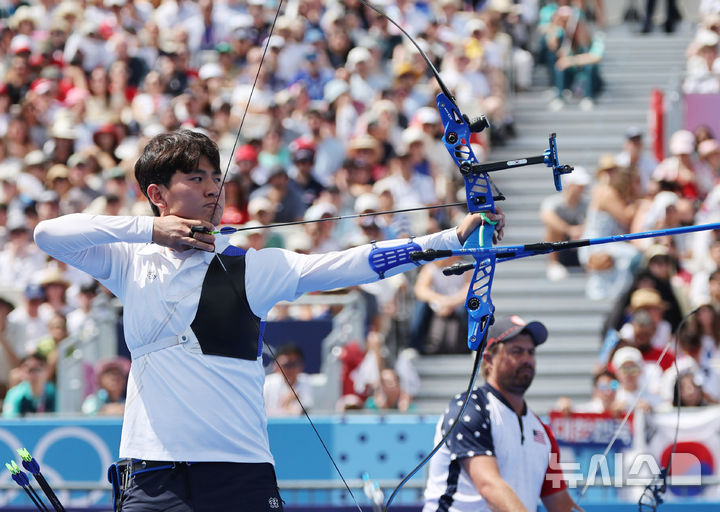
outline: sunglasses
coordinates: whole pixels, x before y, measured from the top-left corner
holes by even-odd
[[[612,381],[604,383],[598,383],[596,387],[597,387],[598,390],[603,391],[608,391],[612,390],[613,391],[617,390],[619,385],[617,380],[613,380]]]

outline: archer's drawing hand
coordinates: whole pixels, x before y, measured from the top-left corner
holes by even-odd
[[[215,228],[210,222],[184,218],[171,215],[154,218],[152,242],[180,252],[193,248],[210,252],[214,252],[214,244],[215,236],[209,233],[197,232],[192,232],[191,227],[205,227],[207,231],[211,231]]]

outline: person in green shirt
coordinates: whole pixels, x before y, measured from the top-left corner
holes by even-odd
[[[45,357],[38,352],[21,359],[20,369],[24,377],[22,381],[8,391],[3,403],[2,416],[6,418],[21,417],[33,413],[55,412],[55,387],[49,380],[49,368]]]
[[[588,25],[580,19],[577,23],[570,44],[561,46],[556,52],[557,58],[554,65],[554,81],[556,89],[556,98],[550,105],[550,110],[560,110],[563,106],[563,91],[573,88],[574,84],[579,84],[583,97],[579,105],[582,110],[593,110],[595,97],[599,94],[603,86],[603,82],[600,73],[600,64],[604,54],[604,42],[601,37],[593,36]]]

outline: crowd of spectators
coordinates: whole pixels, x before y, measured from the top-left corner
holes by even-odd
[[[133,177],[133,163],[149,137],[181,127],[204,131],[218,143],[226,176],[227,205],[222,224],[247,227],[440,204],[464,196],[463,184],[440,139],[442,128],[434,100],[438,89],[419,53],[394,25],[356,0],[289,0],[275,20],[277,3],[260,0],[73,0],[2,5],[0,13],[0,397],[10,388],[31,395],[22,412],[52,411],[58,346],[65,337],[95,337],[110,297],[107,290],[70,267],[47,258],[32,244],[32,231],[39,220],[76,212],[115,215],[151,215],[149,207]],[[515,133],[508,93],[530,87],[534,61],[548,66],[560,102],[575,94],[587,100],[580,107],[591,109],[602,84],[598,69],[603,45],[590,28],[602,26],[602,0],[550,2],[489,0],[473,2],[400,0],[382,5],[419,43],[452,91],[462,111],[487,114],[491,127],[469,141],[481,160]],[[437,269],[429,264],[420,278],[399,276],[359,288],[367,306],[367,338],[342,353],[345,397],[337,407],[412,408],[410,397],[419,387],[408,346],[430,353],[454,352],[463,344],[461,295],[436,278]],[[579,170],[568,181],[581,194],[556,201],[569,206],[552,236],[561,239],[584,231],[624,230],[635,224],[655,227],[692,221],[695,205],[703,204],[697,215],[713,216],[712,200],[720,152],[712,135],[695,148],[696,135],[679,135],[673,147],[690,148],[658,165],[634,145],[642,136],[634,131],[622,153],[606,161],[595,179]],[[453,225],[464,210],[457,208],[239,232],[231,242],[245,248],[280,247],[304,253],[325,252],[367,242],[426,232]],[[630,284],[643,248],[632,246],[624,253],[578,256],[590,275],[592,292],[597,298],[617,294]],[[124,361],[92,361],[85,411],[90,414],[117,413],[122,409],[122,387],[127,369]],[[720,273],[714,275],[720,252],[708,238],[709,258],[701,245],[664,243],[673,266],[692,261],[695,295],[720,303]],[[316,308],[277,307],[269,319],[308,318],[328,312]],[[551,278],[562,279],[566,261],[555,261]],[[624,206],[605,212],[611,195],[619,195]],[[586,215],[582,190],[594,182]],[[666,278],[674,289],[685,271]],[[622,188],[637,183],[634,194]]]
[[[671,406],[699,406],[720,403],[720,230],[710,230],[687,235],[670,236],[582,248],[576,256],[588,276],[586,292],[589,298],[614,301],[614,305],[604,327],[604,340],[594,381],[593,399],[588,404],[571,404],[564,398],[557,404],[560,411],[589,411],[622,414],[636,403],[645,410],[662,410]],[[679,130],[673,133],[668,143],[669,155],[659,161],[644,147],[643,131],[633,126],[627,129],[625,146],[619,154],[604,155],[598,162],[587,205],[572,200],[573,189],[544,201],[542,214],[548,233],[557,240],[567,239],[581,231],[584,237],[603,236],[716,222],[720,219],[720,135],[707,126],[700,126],[693,131]],[[701,2],[701,17],[696,34],[687,50],[688,64],[684,90],[689,93],[718,93],[717,55],[720,25],[720,11],[716,2]],[[572,263],[550,260],[547,271],[549,279],[564,279]],[[581,205],[579,213],[572,205]]]
[[[392,23],[357,1],[289,0],[275,19],[278,3],[259,0],[95,0],[9,4],[0,7],[0,291],[0,387],[0,396],[26,381],[41,365],[50,386],[56,378],[57,348],[65,337],[97,337],[101,305],[109,300],[106,289],[58,261],[49,261],[32,243],[32,232],[39,220],[77,212],[116,215],[152,214],[133,177],[133,163],[147,139],[161,132],[185,127],[204,131],[217,142],[228,171],[226,181],[227,207],[221,223],[244,227],[454,202],[463,184],[440,142],[442,126],[433,100],[439,89],[415,48]],[[533,59],[529,51],[538,12],[536,2],[402,1],[382,5],[419,43],[452,90],[462,111],[487,114],[492,127],[469,141],[481,159],[513,133],[512,114],[505,99],[510,90],[530,87]],[[420,233],[452,225],[459,210],[415,215],[388,215],[288,229],[270,229],[237,233],[232,242],[245,248],[280,247],[301,252],[326,252],[369,241]],[[402,276],[362,290],[368,301],[368,336],[384,340],[411,311],[412,284]],[[124,365],[92,360],[85,411],[89,413],[118,412],[123,397],[116,390]],[[392,393],[392,377],[385,357],[359,395],[380,407],[398,399],[384,399],[374,391]],[[317,310],[278,308],[272,318],[313,316]],[[389,354],[394,360],[402,346],[396,342]],[[53,410],[52,400],[36,411]]]

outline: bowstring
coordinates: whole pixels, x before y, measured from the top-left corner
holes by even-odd
[[[473,392],[475,389],[475,384],[487,337],[487,333],[476,353],[472,371],[472,375],[467,388],[466,395],[458,413],[450,425],[447,431],[423,460],[412,470],[403,479],[395,488],[389,498],[382,512],[387,512],[395,497],[406,483],[433,457],[445,443],[460,422],[460,420],[466,409]]]

